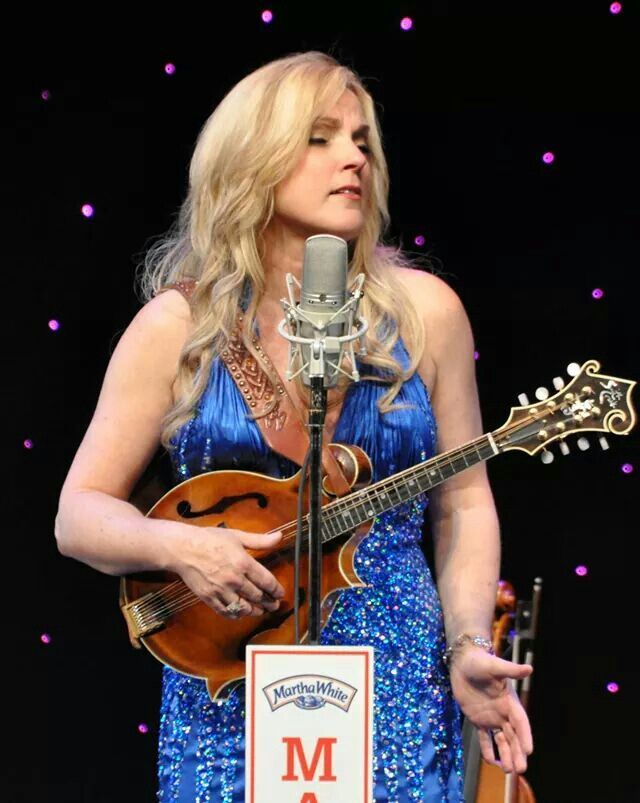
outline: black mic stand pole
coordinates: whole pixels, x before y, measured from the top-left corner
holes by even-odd
[[[322,519],[321,510],[322,480],[322,451],[323,431],[326,414],[327,392],[325,386],[324,370],[310,375],[309,437],[310,443],[309,481],[310,485],[309,536],[309,576],[308,583],[309,601],[308,644],[319,645],[321,626],[322,572]],[[317,341],[311,346],[312,354],[311,364],[318,363],[323,367],[323,345]]]

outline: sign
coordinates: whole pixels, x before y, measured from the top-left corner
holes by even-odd
[[[246,803],[373,803],[372,721],[373,713],[373,647],[272,646],[252,645],[247,647],[246,742]]]

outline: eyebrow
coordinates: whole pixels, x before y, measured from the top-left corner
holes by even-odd
[[[339,119],[331,117],[324,116],[317,118],[314,122],[313,127],[325,127],[334,130],[339,130],[341,126],[341,122]],[[353,137],[362,137],[367,136],[370,130],[370,126],[365,123],[353,132]]]

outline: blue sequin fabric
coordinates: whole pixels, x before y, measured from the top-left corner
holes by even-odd
[[[462,803],[463,794],[460,717],[441,658],[444,648],[443,621],[439,597],[420,545],[423,521],[428,499],[424,494],[377,517],[354,559],[359,576],[371,586],[342,592],[322,633],[321,642],[328,645],[372,645],[375,650],[374,800],[392,803]],[[244,685],[239,685],[223,703],[211,702],[203,682],[164,667],[159,750],[159,801],[186,803],[244,803]],[[299,467],[267,446],[256,422],[246,416],[248,408],[221,360],[213,362],[208,385],[195,415],[175,436],[174,468],[177,481],[217,469],[246,469],[278,477],[291,476]],[[436,425],[427,389],[417,373],[404,384],[396,401],[410,406],[381,415],[375,403],[386,387],[379,382],[363,381],[349,386],[333,440],[358,445],[372,458],[375,482],[433,456],[436,442]],[[400,339],[395,346],[395,357],[406,365],[409,358]],[[376,372],[369,366],[361,366],[362,374]]]

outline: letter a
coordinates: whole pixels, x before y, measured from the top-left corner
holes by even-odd
[[[311,793],[307,792],[309,793],[304,793],[303,797],[301,798],[300,803],[318,803],[318,799],[314,793]]]

